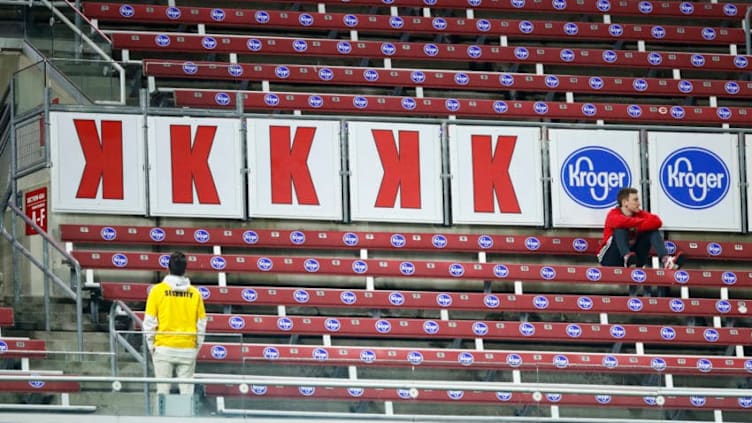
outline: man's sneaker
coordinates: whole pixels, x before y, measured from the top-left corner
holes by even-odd
[[[624,256],[624,267],[627,268],[633,268],[637,266],[637,258],[635,253],[634,252],[630,252],[630,253]]]
[[[681,268],[686,261],[686,256],[682,252],[678,252],[675,256],[665,256],[663,259],[663,265],[664,269],[669,270],[677,270]]]

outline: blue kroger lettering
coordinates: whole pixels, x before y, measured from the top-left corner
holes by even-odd
[[[110,227],[105,227],[100,230],[100,235],[103,240],[110,241],[114,240],[117,236],[117,232],[114,228]]]
[[[563,369],[567,367],[568,367],[569,363],[568,356],[558,354],[553,357],[553,363],[556,368]]]
[[[255,290],[250,288],[246,288],[241,292],[241,296],[245,302],[254,302],[258,299],[258,295],[256,291]]]
[[[471,353],[467,352],[463,352],[458,355],[458,361],[461,365],[466,366],[471,366],[474,361],[474,357]]]
[[[724,199],[729,190],[731,180],[729,170],[723,160],[712,151],[698,147],[687,147],[675,151],[665,159],[660,168],[660,182],[662,190],[675,204],[691,209],[704,209],[714,206]]]
[[[484,300],[483,301],[485,306],[489,308],[498,308],[500,305],[500,301],[498,297],[498,296],[492,294],[488,294],[484,296]]]
[[[416,351],[412,351],[408,353],[407,358],[409,363],[413,365],[419,365],[423,362],[424,358],[422,354]]]
[[[263,355],[266,360],[277,360],[280,358],[280,354],[278,349],[273,347],[265,347],[263,351]]]
[[[516,368],[520,367],[523,363],[522,357],[518,354],[514,353],[506,356],[506,363],[511,367]]]
[[[565,191],[570,198],[580,205],[590,208],[601,209],[611,207],[615,200],[616,193],[620,188],[631,185],[631,171],[625,160],[617,153],[607,148],[594,146],[588,146],[579,149],[570,154],[564,161],[561,171],[561,180]]]
[[[389,301],[392,305],[399,306],[403,305],[405,301],[405,299],[404,295],[398,292],[393,292],[388,297]]]
[[[458,390],[449,390],[451,391],[447,391],[447,395],[450,399],[455,400],[460,400],[464,395],[464,391]]]

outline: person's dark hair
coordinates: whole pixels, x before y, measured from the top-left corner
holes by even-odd
[[[173,252],[170,257],[169,264],[169,268],[170,274],[178,276],[184,276],[187,265],[186,256],[181,252]]]
[[[622,202],[628,199],[631,193],[632,194],[638,194],[638,190],[634,188],[630,187],[626,187],[619,190],[617,194],[617,206],[620,207],[622,206]]]

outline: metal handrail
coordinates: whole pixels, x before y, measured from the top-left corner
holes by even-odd
[[[53,13],[62,22],[85,42],[88,46],[109,63],[118,71],[119,79],[119,89],[120,101],[114,104],[125,105],[126,103],[125,74],[125,69],[98,46],[64,15],[59,9],[55,7],[53,3],[47,0],[41,0],[41,3],[48,7]],[[104,104],[109,102],[102,101],[97,102]],[[111,43],[110,39],[105,37],[106,40]],[[98,33],[100,31],[92,26]],[[71,6],[72,10],[78,10]],[[85,21],[90,24],[89,20]]]
[[[79,351],[84,351],[83,344],[83,312],[81,278],[81,268],[79,262],[63,247],[16,206],[10,203],[10,196],[4,196],[1,208],[4,211],[8,209],[30,226],[42,237],[46,246],[51,246],[56,250],[65,258],[65,262],[72,268],[72,279],[71,283],[74,285],[75,291],[65,284],[67,283],[52,272],[45,264],[41,262],[9,232],[5,226],[4,219],[0,219],[0,234],[5,238],[32,263],[50,280],[67,295],[76,302],[76,322],[77,346]],[[49,305],[45,302],[45,308],[47,309]]]
[[[147,378],[149,369],[146,342],[142,343],[141,352],[137,351],[135,347],[116,329],[115,321],[117,316],[122,312],[124,313],[141,327],[143,327],[143,321],[126,303],[120,300],[115,300],[110,308],[109,319],[109,330],[111,361],[111,373],[114,378],[117,373],[117,354],[116,347],[119,343],[138,363],[142,365],[143,373],[143,377]],[[149,382],[144,385],[144,403],[147,414],[151,408],[149,390],[150,392]]]

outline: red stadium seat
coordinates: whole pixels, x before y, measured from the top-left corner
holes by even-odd
[[[0,327],[14,326],[14,315],[12,307],[0,307]]]
[[[118,225],[61,224],[60,237],[64,241],[76,244],[150,245],[156,242],[176,246],[210,246],[256,248],[278,248],[296,250],[348,250],[357,251],[361,249],[403,251],[466,252],[485,252],[495,254],[509,254],[578,255],[595,256],[600,239],[591,237],[497,234],[469,233],[463,234],[356,231],[325,231],[270,229],[131,226]],[[752,244],[726,241],[698,241],[670,241],[672,249],[682,250],[691,259],[734,261],[752,261]],[[392,239],[399,236],[405,242],[398,247],[394,246]]]
[[[490,45],[448,44],[391,41],[352,41],[329,39],[275,37],[267,36],[241,36],[214,34],[201,35],[186,33],[167,33],[126,31],[112,33],[113,49],[146,52],[172,52],[212,54],[231,53],[253,56],[293,56],[354,58],[462,62],[498,62],[528,64],[544,64],[583,67],[665,69],[701,70],[705,72],[742,72],[750,65],[747,57],[728,54],[705,54],[681,52],[661,52],[525,46],[509,47]]]
[[[6,337],[4,338],[0,338],[0,358],[46,358],[46,344],[44,340],[23,338],[14,338]]]
[[[193,271],[286,274],[317,276],[325,275],[359,277],[371,276],[384,277],[478,280],[493,280],[562,282],[566,283],[591,281],[600,284],[641,284],[663,286],[716,287],[748,287],[752,285],[752,273],[735,272],[719,270],[689,270],[669,271],[649,269],[627,269],[611,267],[566,266],[560,265],[482,263],[420,260],[395,260],[312,257],[299,257],[264,255],[234,255],[188,254]],[[93,251],[78,250],[72,253],[83,268],[100,269],[143,270],[159,271],[166,269],[167,254],[144,252]]]
[[[721,80],[648,78],[569,75],[540,75],[521,73],[483,72],[465,72],[457,70],[424,70],[369,68],[341,66],[286,65],[166,60],[158,59],[145,59],[143,65],[145,75],[160,78],[172,78],[247,81],[267,81],[288,84],[373,86],[386,87],[415,87],[481,91],[513,90],[537,92],[571,92],[577,94],[599,95],[613,94],[637,96],[711,96],[733,98],[752,98],[752,83],[745,81],[727,81]],[[417,73],[421,77],[418,83],[412,79]]]
[[[295,386],[255,385],[245,394],[241,393],[237,385],[216,385],[210,384],[205,387],[208,396],[243,396],[248,399],[287,398],[317,400],[414,402],[440,403],[447,402],[462,404],[524,405],[572,407],[648,408],[661,409],[697,409],[699,402],[704,409],[746,410],[752,402],[750,398],[689,396],[685,397],[665,397],[665,403],[659,406],[655,403],[655,397],[645,397],[604,394],[595,395],[579,394],[561,394],[553,392],[545,392],[540,400],[530,393],[520,392],[467,391],[457,390],[433,390],[427,389],[419,390],[418,395],[413,398],[407,389],[357,388],[357,381],[353,381],[354,388]]]
[[[722,356],[614,354],[564,351],[482,350],[438,348],[417,348],[370,346],[325,346],[289,344],[221,343],[211,342],[203,345],[198,355],[199,362],[224,363],[234,365],[250,361],[274,365],[353,366],[368,367],[414,367],[464,369],[468,370],[533,371],[543,371],[616,374],[628,373],[651,374],[689,374],[699,376],[747,376],[752,362],[747,358]]]
[[[201,24],[216,28],[228,27],[270,30],[293,29],[300,31],[358,31],[368,33],[384,33],[437,34],[476,36],[506,36],[519,39],[565,39],[569,42],[596,41],[616,42],[645,40],[653,43],[706,44],[717,45],[744,44],[745,36],[742,28],[715,28],[699,26],[675,25],[580,23],[561,21],[545,21],[537,20],[407,16],[399,17],[382,14],[313,13],[287,10],[262,10],[229,8],[223,9],[200,7],[176,7],[135,4],[124,10],[119,3],[88,3],[84,3],[84,13],[89,18],[104,22],[151,24]]]
[[[608,14],[614,16],[634,16],[658,18],[677,18],[682,20],[693,19],[720,19],[738,22],[742,20],[746,3],[705,3],[678,1],[674,0],[668,1],[616,0],[580,0],[575,2],[493,1],[467,0],[435,0],[427,2],[426,0],[391,0],[387,3],[382,0],[299,0],[300,3],[335,5],[346,3],[354,6],[432,8],[459,9],[471,9],[526,13],[561,14],[584,14],[599,15]],[[282,0],[270,0],[277,3],[289,3]]]
[[[396,338],[429,339],[446,339],[523,340],[541,343],[556,342],[591,343],[642,342],[646,344],[689,345],[743,345],[752,337],[752,328],[722,328],[657,325],[572,323],[501,321],[446,320],[386,318],[372,318],[308,316],[284,316],[233,314],[209,314],[207,332],[282,335],[329,335],[335,337]],[[142,319],[143,313],[136,313]]]
[[[340,114],[357,114],[424,117],[429,116],[455,116],[464,118],[543,119],[553,119],[567,121],[594,121],[602,120],[608,123],[628,122],[633,123],[660,123],[678,125],[716,124],[732,124],[736,126],[752,126],[752,109],[744,107],[720,107],[636,104],[596,103],[570,103],[551,101],[508,101],[465,98],[422,98],[369,95],[265,92],[245,91],[240,92],[216,90],[174,89],[175,105],[182,107],[236,109],[236,94],[242,98],[244,111],[303,111],[321,114],[335,113]]]
[[[79,382],[69,381],[49,381],[42,379],[45,374],[58,374],[54,373],[40,371],[28,372],[17,372],[13,371],[11,375],[18,376],[39,376],[41,380],[21,381],[3,381],[0,385],[0,392],[31,393],[73,393],[81,391],[81,387]]]
[[[395,309],[504,312],[580,313],[586,314],[605,313],[614,315],[712,316],[747,317],[746,300],[723,300],[704,298],[694,298],[687,300],[666,297],[644,298],[620,296],[586,295],[563,295],[462,292],[438,292],[403,290],[379,290],[373,291],[320,288],[239,286],[199,286],[207,304],[259,306],[292,306],[346,308],[351,309]],[[101,282],[102,299],[110,301],[144,302],[147,296],[150,283]]]

